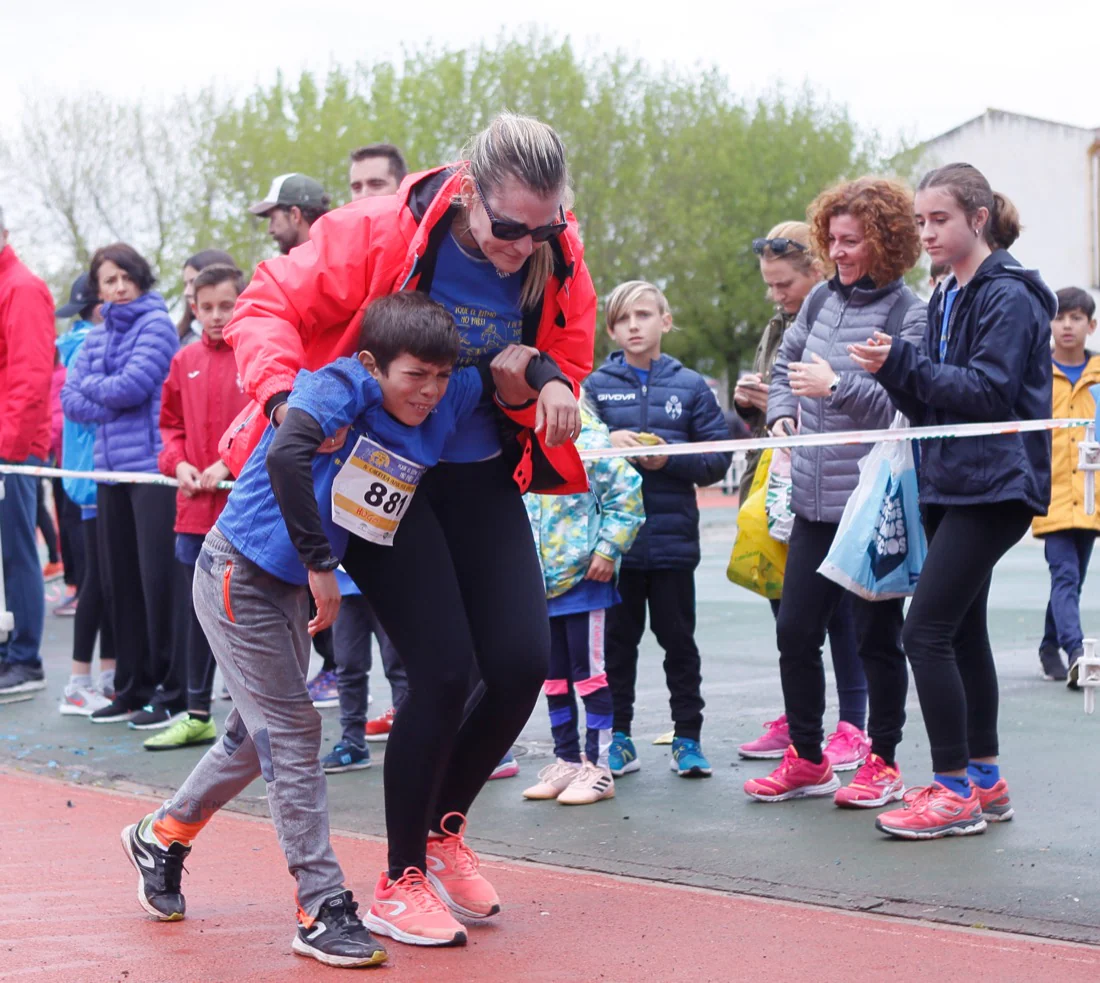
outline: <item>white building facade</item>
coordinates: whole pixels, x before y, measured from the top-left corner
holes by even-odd
[[[1077,127],[993,109],[921,145],[920,172],[952,162],[965,162],[976,166],[988,179],[993,188],[1010,198],[1019,210],[1024,232],[1011,250],[1022,265],[1037,268],[1053,290],[1072,285],[1088,289],[1100,300],[1100,130]]]

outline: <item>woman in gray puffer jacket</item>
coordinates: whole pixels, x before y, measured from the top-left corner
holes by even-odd
[[[922,337],[926,306],[903,284],[902,277],[919,260],[920,244],[913,217],[912,195],[904,186],[886,179],[863,178],[824,191],[808,211],[815,253],[835,267],[834,277],[811,292],[784,338],[774,366],[768,401],[768,425],[777,436],[797,427],[803,434],[886,428],[895,414],[888,397],[870,374],[853,363],[846,348],[882,330],[915,341]],[[777,625],[781,678],[792,747],[771,777],[746,782],[745,791],[763,802],[834,793],[840,787],[829,761],[822,752],[825,681],[821,653],[827,627],[844,589],[816,573],[832,543],[846,503],[859,481],[859,461],[867,452],[866,445],[796,448],[792,453],[793,509],[795,516]],[[904,725],[908,674],[900,640],[903,617],[902,601],[870,602],[853,597],[853,614],[869,691],[869,754],[850,785],[836,793],[838,805],[872,807],[902,798],[902,785],[894,754]]]

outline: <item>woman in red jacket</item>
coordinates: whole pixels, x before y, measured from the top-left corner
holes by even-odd
[[[463,338],[462,365],[493,358],[498,391],[445,449],[442,462],[425,475],[390,547],[352,537],[344,562],[405,661],[411,689],[390,735],[384,764],[390,868],[380,878],[367,926],[402,941],[424,944],[460,944],[466,934],[444,907],[474,919],[498,913],[499,902],[462,837],[468,808],[529,717],[547,672],[549,633],[540,569],[521,496],[526,489],[566,493],[586,489],[587,479],[571,439],[580,431],[575,393],[592,366],[596,298],[572,218],[564,149],[554,130],[536,120],[505,114],[473,140],[463,162],[407,177],[396,196],[363,199],[329,213],[312,226],[310,242],[260,266],[227,330],[246,390],[258,401],[226,435],[222,455],[235,474],[269,419],[278,424],[298,369],[314,369],[353,351],[363,310],[374,298],[399,290],[422,290],[451,310]],[[485,684],[479,700],[463,715],[473,665]],[[523,346],[536,347],[544,356],[530,361]]]

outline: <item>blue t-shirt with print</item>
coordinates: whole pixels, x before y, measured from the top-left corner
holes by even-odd
[[[522,312],[520,304],[522,277],[517,273],[502,279],[490,261],[474,257],[462,249],[452,235],[446,235],[440,247],[430,290],[430,297],[444,306],[453,316],[461,338],[460,366],[471,366],[513,344],[518,344],[522,337]],[[493,406],[486,399],[446,444],[441,460],[462,463],[482,460],[498,455],[502,447]]]
[[[483,385],[477,368],[462,369],[453,374],[444,397],[422,425],[414,427],[402,424],[382,408],[382,392],[377,382],[356,358],[341,358],[315,372],[299,371],[287,405],[305,412],[315,419],[327,438],[346,426],[352,427],[340,452],[315,455],[312,462],[313,483],[323,528],[335,557],[343,557],[350,532],[332,522],[332,483],[361,435],[367,436],[393,452],[427,468],[435,465],[448,438],[467,420],[482,396]],[[246,463],[217,522],[217,527],[240,554],[272,575],[291,584],[306,585],[309,575],[292,542],[270,484],[266,466],[267,453],[274,439],[275,428],[269,425]]]

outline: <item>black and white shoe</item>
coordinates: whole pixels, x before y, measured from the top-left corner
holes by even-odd
[[[346,890],[325,901],[316,917],[311,919],[299,910],[299,926],[292,943],[293,951],[301,955],[308,956],[330,966],[350,968],[382,965],[388,958],[385,948],[371,935],[357,915],[358,904],[352,899],[352,893]]]
[[[192,850],[175,841],[166,849],[157,841],[151,830],[153,817],[150,813],[139,823],[126,827],[121,835],[124,850],[139,874],[138,891],[138,903],[149,914],[162,921],[183,920],[185,913],[185,900],[181,890],[183,862]]]
[[[89,718],[92,723],[99,724],[111,723],[128,721],[135,715],[135,711],[129,708],[115,697],[107,706],[93,712]]]
[[[1083,648],[1078,648],[1073,650],[1069,657],[1070,664],[1066,678],[1067,687],[1074,690],[1079,690],[1079,669],[1078,660],[1083,657],[1084,653]]]
[[[147,705],[131,716],[128,726],[132,729],[139,730],[150,730],[166,728],[172,725],[176,720],[186,716],[185,712],[174,713],[162,706],[152,705]]]

